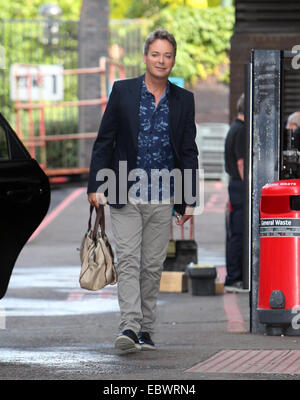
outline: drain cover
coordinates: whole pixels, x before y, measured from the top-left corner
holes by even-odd
[[[207,360],[200,363],[185,371],[189,373],[195,373],[199,372],[204,373],[245,373],[249,374],[253,373],[280,374],[300,374],[300,350],[223,350],[213,356]]]

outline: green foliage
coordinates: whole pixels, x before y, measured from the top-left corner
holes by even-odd
[[[42,41],[44,34],[44,26],[42,20],[24,20],[26,21],[15,20],[12,22],[2,22],[1,28],[0,43],[5,49],[6,67],[0,71],[0,77],[2,84],[0,87],[0,93],[1,111],[9,121],[14,128],[16,128],[16,116],[14,104],[10,99],[9,92],[9,78],[10,66],[15,63],[36,64],[59,64],[63,65],[65,69],[77,68],[77,30],[78,26],[76,22],[68,21],[62,21],[60,24],[60,38],[59,43],[45,44]],[[46,123],[46,131],[47,135],[54,135],[60,133],[68,134],[78,132],[78,126],[77,107],[72,107],[64,109],[60,107],[52,107],[46,109],[45,117]],[[64,158],[60,158],[64,164],[59,166],[74,166],[77,159],[74,155],[77,151],[77,141],[60,141],[55,144],[52,142],[47,143],[47,156],[48,166],[53,168],[57,163],[57,154],[65,154]],[[66,76],[64,79],[64,100],[67,101],[77,100],[78,96],[77,76]],[[23,138],[29,138],[29,117],[27,112],[21,111],[21,123]],[[32,118],[35,134],[38,135],[39,127],[39,116],[38,111],[34,111]],[[41,161],[39,149],[36,154],[37,161]]]
[[[208,6],[209,7],[213,7],[220,6],[222,1],[220,0],[207,0]]]
[[[153,21],[144,19],[142,20],[110,20],[110,45],[117,45],[122,51],[123,55],[119,61],[124,65],[126,77],[131,78],[143,73],[144,69],[144,65],[142,57],[143,47],[144,42],[147,36],[153,27]]]
[[[161,11],[166,8],[175,8],[184,6],[188,6],[192,8],[201,9],[209,7],[215,7],[221,5],[221,0],[109,0],[110,10],[110,14],[112,19],[137,18],[150,18]]]
[[[128,47],[128,43],[138,42],[132,35],[140,35],[142,43],[149,32],[159,27],[165,28],[175,35],[178,46],[176,64],[172,72],[172,76],[179,76],[184,78],[187,83],[194,83],[198,78],[205,79],[214,75],[218,80],[229,83],[228,53],[230,48],[230,38],[233,32],[234,20],[234,8],[216,6],[220,0],[210,0],[207,4],[212,6],[203,9],[177,5],[184,0],[172,1],[172,6],[167,6],[170,0],[157,0],[157,2],[151,1],[151,7],[158,7],[158,2],[165,6],[151,18],[131,24],[114,24],[112,38],[112,43],[117,43],[124,51],[124,55],[121,61],[125,66],[127,77],[135,76],[137,71],[144,71],[144,66],[142,60],[142,46],[133,49]],[[148,0],[141,0],[140,7],[145,6]],[[127,3],[133,4],[135,0],[126,0]],[[136,10],[136,15],[140,15],[141,11]]]
[[[109,0],[110,12],[110,17],[113,19],[121,19],[126,18],[128,8],[131,6],[132,0]]]
[[[69,168],[78,166],[78,140],[65,140],[61,141],[53,141],[46,143],[46,159],[48,168]],[[49,119],[46,118],[46,129],[47,135],[54,135],[63,133],[66,134],[74,133],[78,132],[78,116],[76,111],[72,109],[65,117],[56,115],[54,119],[52,114]],[[36,136],[39,132],[37,129]]]
[[[127,18],[131,19],[138,18],[146,18],[150,17],[154,14],[158,13],[158,12],[168,5],[166,0],[110,0],[111,18]]]
[[[158,13],[164,8],[168,5],[161,0],[131,0],[131,1],[127,9],[125,14],[125,18],[148,18],[150,17],[154,14]]]
[[[40,16],[38,12],[39,7],[48,2],[45,0],[0,0],[1,19],[34,19]],[[62,19],[79,19],[82,0],[51,0],[50,3],[59,5],[62,10]]]
[[[0,160],[7,159],[8,159],[8,150],[7,146],[6,135],[4,130],[1,126],[0,131]]]
[[[227,77],[222,76],[220,72],[228,62],[228,52],[230,48],[230,38],[233,32],[234,20],[234,9],[231,7],[226,8],[218,7],[203,9],[199,9],[187,7],[179,7],[174,9],[166,8],[159,15],[154,18],[154,23],[153,28],[163,27],[174,34],[178,45],[176,64],[171,75],[183,77],[187,81],[192,83],[198,78],[206,79],[213,74],[221,80],[229,81]]]

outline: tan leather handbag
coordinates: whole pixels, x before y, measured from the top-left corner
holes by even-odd
[[[84,236],[80,249],[81,269],[79,281],[81,288],[94,291],[102,288],[109,284],[114,285],[117,281],[117,275],[114,263],[114,254],[105,231],[105,223],[104,206],[100,205],[98,209],[96,209],[96,217],[93,230],[91,227],[92,214],[94,207],[90,205],[90,215],[88,223],[88,230]],[[101,230],[99,233],[99,227],[100,226]]]

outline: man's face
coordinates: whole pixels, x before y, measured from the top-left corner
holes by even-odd
[[[175,63],[174,52],[172,44],[167,40],[156,39],[149,47],[148,54],[143,56],[143,59],[146,66],[146,72],[156,79],[166,79],[169,75]]]

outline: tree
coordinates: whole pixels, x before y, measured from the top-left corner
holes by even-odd
[[[183,6],[173,8],[166,8],[155,17],[152,29],[162,27],[175,34],[178,45],[178,51],[176,59],[176,64],[172,72],[176,76],[181,76],[187,81],[192,83],[198,78],[206,79],[212,75],[216,76],[222,80],[228,81],[229,76],[222,76],[221,70],[226,70],[226,66],[229,62],[227,54],[230,48],[230,38],[233,32],[234,18],[234,10],[232,7],[228,8],[218,7],[203,9],[199,9]]]

